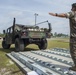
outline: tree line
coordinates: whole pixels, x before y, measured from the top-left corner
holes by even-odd
[[[69,37],[69,35],[67,34],[59,33],[55,32],[54,34],[52,33],[51,32],[51,36],[56,37]]]

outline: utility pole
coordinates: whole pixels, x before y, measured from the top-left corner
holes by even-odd
[[[37,13],[33,14],[35,15],[35,25],[36,27],[36,22],[38,14]]]

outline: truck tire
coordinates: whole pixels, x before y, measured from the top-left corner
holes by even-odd
[[[16,38],[15,41],[15,51],[19,52],[20,51],[24,51],[24,47],[25,48],[23,40],[22,40],[18,38]]]
[[[46,40],[42,40],[38,46],[40,50],[45,50],[47,47],[47,40],[45,39]]]
[[[9,49],[10,48],[10,44],[7,44],[6,41],[3,40],[2,43],[2,47],[5,49]]]

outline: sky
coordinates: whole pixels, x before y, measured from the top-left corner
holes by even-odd
[[[35,15],[33,14],[37,13],[38,15],[36,19],[37,23],[48,20],[51,24],[52,28],[52,33],[58,32],[57,33],[69,34],[70,30],[69,29],[69,19],[56,17],[52,16],[48,14],[49,12],[58,13],[66,13],[70,11],[71,11],[71,4],[75,3],[76,1],[76,0],[0,0],[0,32],[1,34],[4,29],[5,29],[5,30],[9,27],[13,25],[13,20],[14,16],[16,19],[16,23],[19,24],[30,25],[34,25],[35,23]],[[44,26],[42,24],[41,26],[45,27],[48,25]]]

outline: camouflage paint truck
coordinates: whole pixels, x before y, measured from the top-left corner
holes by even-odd
[[[3,30],[3,32],[5,35],[2,42],[2,47],[5,49],[9,49],[11,45],[11,44],[15,44],[15,51],[23,51],[26,46],[30,44],[34,44],[38,45],[39,49],[41,49],[42,50],[47,48],[47,39],[46,39],[50,32],[51,32],[51,27],[49,22],[48,25],[48,29],[46,28],[40,28],[38,27],[40,26],[36,25],[31,26],[33,25],[27,25],[15,24],[15,19],[14,17],[13,25],[6,30]]]

